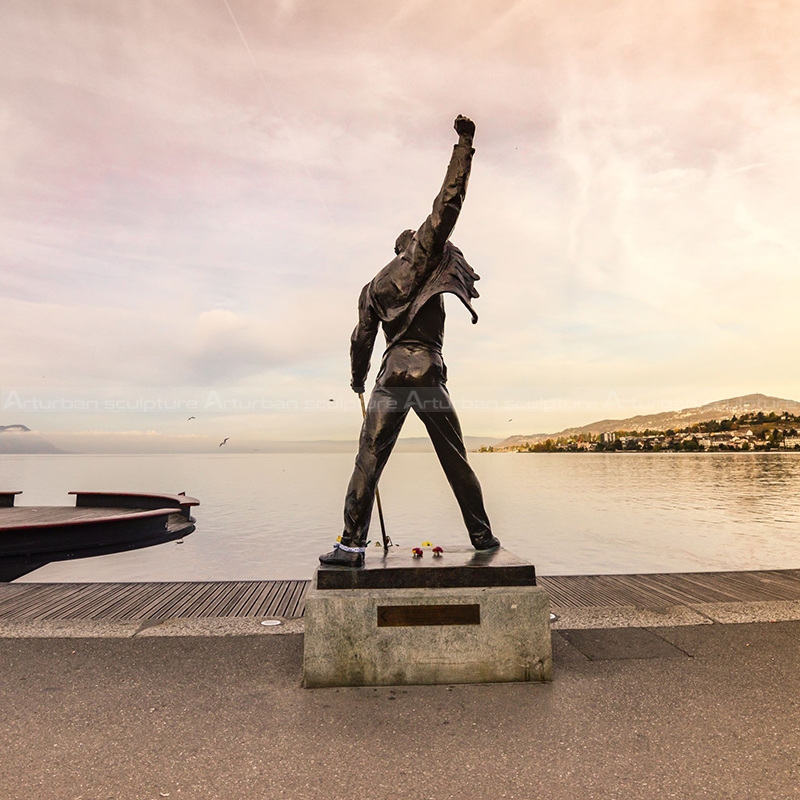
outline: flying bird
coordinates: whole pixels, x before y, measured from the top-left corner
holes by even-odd
[[[192,420],[197,418],[194,416],[190,416],[187,421],[191,421]]]
[[[226,444],[230,437],[227,437],[217,446],[221,447]]]

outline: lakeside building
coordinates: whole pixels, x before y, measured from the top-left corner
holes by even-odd
[[[585,434],[577,438],[548,439],[541,442],[532,442],[508,448],[511,452],[558,452],[635,451],[652,452],[675,451],[705,452],[740,451],[800,450],[800,435],[785,430],[761,431],[758,435],[749,429],[745,431],[729,431],[706,433],[687,432],[665,433],[650,433],[646,435],[633,435],[610,433],[602,433],[591,439]],[[489,447],[480,450],[491,452],[497,448]]]

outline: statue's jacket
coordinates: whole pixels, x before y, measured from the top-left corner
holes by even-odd
[[[470,312],[474,324],[478,318],[470,302],[479,295],[473,284],[480,278],[466,261],[460,249],[448,242],[464,201],[474,149],[469,145],[461,142],[455,146],[442,187],[433,204],[431,213],[416,232],[410,245],[379,272],[362,290],[359,300],[359,320],[351,338],[352,388],[363,391],[378,327],[382,324],[386,340],[386,347],[377,383],[388,386],[432,386],[446,382],[446,370],[441,354],[444,329],[444,292],[456,295]]]

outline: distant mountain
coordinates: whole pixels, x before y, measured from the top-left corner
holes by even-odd
[[[0,454],[53,454],[65,452],[57,448],[37,434],[32,432],[27,426],[20,424],[0,426]]]
[[[679,429],[701,422],[729,418],[735,414],[766,412],[774,411],[777,413],[787,411],[793,414],[800,414],[800,402],[758,394],[752,394],[718,401],[697,407],[649,415],[641,415],[623,419],[605,419],[579,427],[569,428],[556,433],[542,434],[516,435],[509,437],[498,444],[496,448],[508,448],[543,441],[548,438],[571,437],[581,434],[593,434],[608,433],[620,430],[639,430],[651,429],[658,430]]]

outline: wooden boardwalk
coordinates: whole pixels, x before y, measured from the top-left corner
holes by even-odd
[[[260,617],[296,618],[303,616],[305,595],[310,581],[289,581],[163,582],[153,583],[12,583],[0,584],[0,620],[159,620],[179,618]],[[654,609],[702,603],[800,600],[800,570],[644,575],[568,576],[540,576],[537,581],[550,593],[552,609],[627,607]]]
[[[224,582],[93,583],[26,584],[22,583],[0,584],[0,620],[158,620],[178,618],[241,617],[301,617],[304,610],[304,596],[310,581],[230,581]]]
[[[800,570],[757,571],[625,575],[538,577],[538,581],[550,594],[552,607],[564,609],[574,608],[628,606],[646,609],[661,609],[671,606],[705,603],[779,601],[800,600]]]

